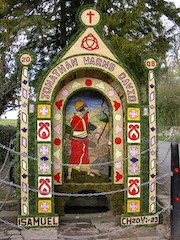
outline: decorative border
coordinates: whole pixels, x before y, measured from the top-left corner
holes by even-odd
[[[43,101],[50,102],[52,101],[53,93],[60,81],[66,76],[72,72],[79,69],[88,68],[96,69],[100,71],[104,71],[111,75],[115,77],[122,87],[126,96],[127,102],[127,103],[132,104],[137,104],[139,103],[138,94],[137,88],[134,82],[125,70],[117,63],[112,60],[109,60],[108,58],[96,55],[92,56],[92,55],[87,54],[82,56],[70,57],[57,65],[52,69],[51,70],[45,78],[42,84],[41,88],[39,92],[39,101]]]
[[[148,56],[144,61],[145,68],[148,70],[148,84],[149,104],[149,149],[150,147],[149,156],[149,206],[149,213],[155,213],[156,211],[156,172],[157,152],[157,147],[156,120],[156,96],[155,85],[154,70],[157,69],[158,65],[156,59],[151,57],[152,56]]]
[[[63,127],[63,112],[67,101],[69,97],[73,91],[78,91],[86,88],[95,89],[99,92],[106,96],[111,104],[112,114],[114,116],[113,121],[113,133],[112,139],[114,166],[114,184],[121,184],[124,182],[123,163],[122,159],[124,155],[123,152],[123,117],[122,104],[115,90],[108,84],[99,79],[91,78],[80,78],[82,79],[77,79],[69,83],[62,88],[59,93],[56,97],[54,103],[53,113],[54,117],[52,130],[54,138],[53,142],[54,142],[53,154],[54,160],[54,184],[58,185],[62,184],[62,170],[63,148],[63,134],[64,136]]]
[[[20,154],[21,172],[21,216],[25,216],[29,215],[29,192],[28,173],[28,67],[23,66],[22,70],[21,83],[21,109],[20,134],[20,148],[21,156]]]
[[[37,107],[37,141],[38,171],[38,184],[37,182],[38,190],[38,198],[37,203],[38,209],[37,209],[39,214],[44,213],[49,214],[53,212],[52,196],[53,184],[53,177],[51,155],[51,142],[52,138],[51,111],[51,105],[45,104],[39,104]]]
[[[140,108],[137,106],[135,107],[128,107],[127,110],[127,142],[128,144],[127,149],[128,153],[127,170],[126,175],[127,173],[127,186],[128,188],[126,202],[127,200],[127,213],[137,213],[141,211],[141,187],[140,189],[141,178],[140,174],[141,174],[140,168],[141,164],[141,157],[140,153],[141,145],[140,146],[141,140],[141,126],[140,122],[141,118]]]
[[[155,213],[156,211],[156,170],[157,152],[156,147],[157,149],[156,130],[156,105],[155,86],[154,72],[155,71],[151,70],[148,75],[149,87],[149,141],[150,145],[149,164],[149,182],[150,180],[149,189],[149,213]]]
[[[28,101],[29,103],[28,96],[29,85],[28,70],[28,66],[29,68],[34,60],[34,57],[32,53],[26,52],[24,51],[19,54],[18,63],[19,63],[21,68],[22,68],[21,73],[21,97],[20,118],[20,154],[21,152],[20,159],[20,168],[21,196],[21,216],[28,216],[29,214],[29,191],[28,162],[28,138],[29,136],[28,119],[29,114],[28,109]]]

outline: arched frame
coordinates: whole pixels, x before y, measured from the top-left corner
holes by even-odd
[[[141,202],[143,202],[140,184],[142,180],[141,175],[141,118],[149,116],[149,137],[150,145],[152,149],[149,162],[149,178],[151,182],[149,189],[149,213],[156,213],[156,189],[155,185],[156,167],[156,132],[154,76],[152,71],[149,75],[149,108],[144,108],[141,114],[139,93],[136,84],[126,70],[120,65],[117,57],[108,48],[94,27],[100,20],[98,12],[94,9],[88,9],[81,16],[81,21],[86,27],[85,29],[68,51],[60,58],[43,79],[42,84],[38,92],[37,103],[37,120],[35,142],[38,162],[38,171],[35,175],[35,182],[37,178],[38,193],[35,199],[37,205],[38,221],[33,218],[27,217],[27,221],[35,221],[32,226],[40,226],[42,221],[48,226],[51,218],[53,227],[58,225],[58,217],[54,215],[54,207],[53,184],[59,185],[63,183],[62,178],[63,150],[63,132],[65,110],[68,100],[73,94],[85,89],[94,90],[100,93],[108,102],[112,112],[112,160],[114,160],[114,184],[124,184],[128,189],[125,195],[125,212],[138,214],[143,211]],[[28,109],[28,69],[24,67],[22,73],[21,139],[21,183],[22,187],[21,192],[21,216],[30,216],[32,212],[29,207],[30,202],[29,191],[28,143],[29,139],[29,135],[28,117],[34,116],[34,105],[29,105],[29,112]],[[107,81],[100,77],[86,74],[78,77],[76,73],[89,70],[97,71],[110,77],[113,82]],[[125,221],[129,219],[122,217],[121,222],[122,225],[129,225]],[[126,168],[123,167],[123,158],[128,158],[125,164]],[[23,61],[20,62],[23,66],[30,65]],[[20,217],[18,224],[24,226]],[[120,89],[121,93],[116,89],[117,85]],[[148,69],[150,60],[145,67]],[[47,213],[48,220],[44,217]],[[91,39],[95,40],[92,45]],[[27,61],[27,56],[23,55]],[[71,79],[70,75],[74,75]]]
[[[132,79],[124,69],[116,62],[104,57],[91,55],[83,55],[79,56],[71,57],[63,61],[57,65],[52,69],[51,70],[45,78],[41,87],[39,97],[39,101],[46,101],[51,102],[52,100],[54,91],[58,85],[61,80],[66,76],[70,74],[74,71],[80,69],[89,69],[87,68],[97,69],[101,72],[105,72],[109,74],[119,82],[126,95],[126,100],[128,104],[138,104],[139,100],[137,88],[133,80]]]
[[[136,174],[132,173],[127,173],[126,178],[124,174],[123,159],[128,156],[128,151],[137,147],[138,151],[140,151],[140,143],[141,139],[140,134],[140,114],[138,91],[134,82],[123,68],[115,62],[101,56],[83,55],[67,59],[55,66],[45,77],[39,92],[37,122],[37,139],[38,143],[37,145],[38,155],[42,147],[49,149],[47,156],[42,156],[45,158],[50,159],[54,167],[52,171],[42,173],[42,171],[38,172],[38,190],[40,185],[41,187],[40,181],[45,181],[44,178],[48,180],[52,190],[53,184],[58,185],[62,184],[63,145],[63,139],[64,109],[69,98],[72,94],[83,89],[93,89],[101,93],[109,101],[113,112],[112,135],[112,156],[114,163],[114,183],[119,185],[123,183],[128,186],[127,179],[131,183],[133,178],[132,175],[135,175],[140,185],[140,177],[137,176],[140,174],[140,165]],[[116,80],[116,84],[119,84],[124,94],[125,104],[125,109],[122,108],[122,103],[120,97],[114,88],[109,84],[101,79],[86,76],[80,79],[76,78],[76,77],[68,82],[65,79],[76,71],[90,69],[105,73],[111,78]],[[39,202],[43,196],[39,194],[38,209],[41,213]],[[131,111],[136,113],[135,118],[131,116]],[[140,199],[140,193],[139,191],[136,197]],[[127,194],[129,198],[134,197],[130,194]],[[138,132],[138,137],[134,137]],[[48,136],[43,138],[43,134]],[[126,109],[127,113],[122,112]],[[53,179],[52,172],[55,174]],[[51,194],[47,197],[52,198]]]
[[[112,137],[112,153],[114,164],[114,183],[124,183],[123,164],[122,160],[124,155],[123,150],[124,152],[123,143],[124,145],[123,136],[123,113],[121,100],[115,90],[108,84],[99,79],[92,78],[88,78],[84,77],[85,78],[76,79],[72,81],[67,84],[60,90],[55,99],[53,109],[53,117],[54,115],[53,124],[53,134],[54,138],[53,157],[53,161],[55,166],[54,171],[55,180],[55,184],[62,184],[62,169],[61,165],[63,160],[63,128],[65,119],[63,117],[63,113],[70,95],[74,92],[80,91],[82,89],[86,90],[87,89],[93,89],[99,92],[106,97],[109,101],[111,106],[113,119],[112,120],[113,124]]]

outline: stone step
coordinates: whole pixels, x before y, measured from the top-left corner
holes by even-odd
[[[25,231],[23,230],[22,229],[21,234],[24,239],[25,240],[37,240],[35,239],[42,240],[56,240],[58,239],[57,230],[57,229],[46,228],[43,228],[39,229],[32,229]]]

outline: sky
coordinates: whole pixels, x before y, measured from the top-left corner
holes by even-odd
[[[6,119],[4,118],[11,119],[17,119],[18,117],[18,110],[14,111],[10,111],[2,115],[1,114],[1,119]]]
[[[1,119],[6,119],[4,118],[11,119],[17,119],[18,117],[18,110],[14,111],[10,111],[5,113],[6,114],[1,115]],[[180,0],[170,0],[170,2],[174,2],[176,6],[176,7],[180,7]]]
[[[172,2],[174,2],[176,6],[176,7],[180,7],[180,1],[178,0],[172,0]]]

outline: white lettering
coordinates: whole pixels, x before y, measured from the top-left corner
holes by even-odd
[[[19,218],[17,219],[18,225],[18,226],[29,227],[46,226],[58,226],[59,224],[59,217],[57,216],[53,216],[55,217],[30,217],[24,218],[26,217]]]
[[[140,225],[155,224],[155,223],[158,224],[159,222],[159,216],[155,215],[156,216],[145,216],[129,217],[121,217],[121,224],[122,226],[129,225]]]

